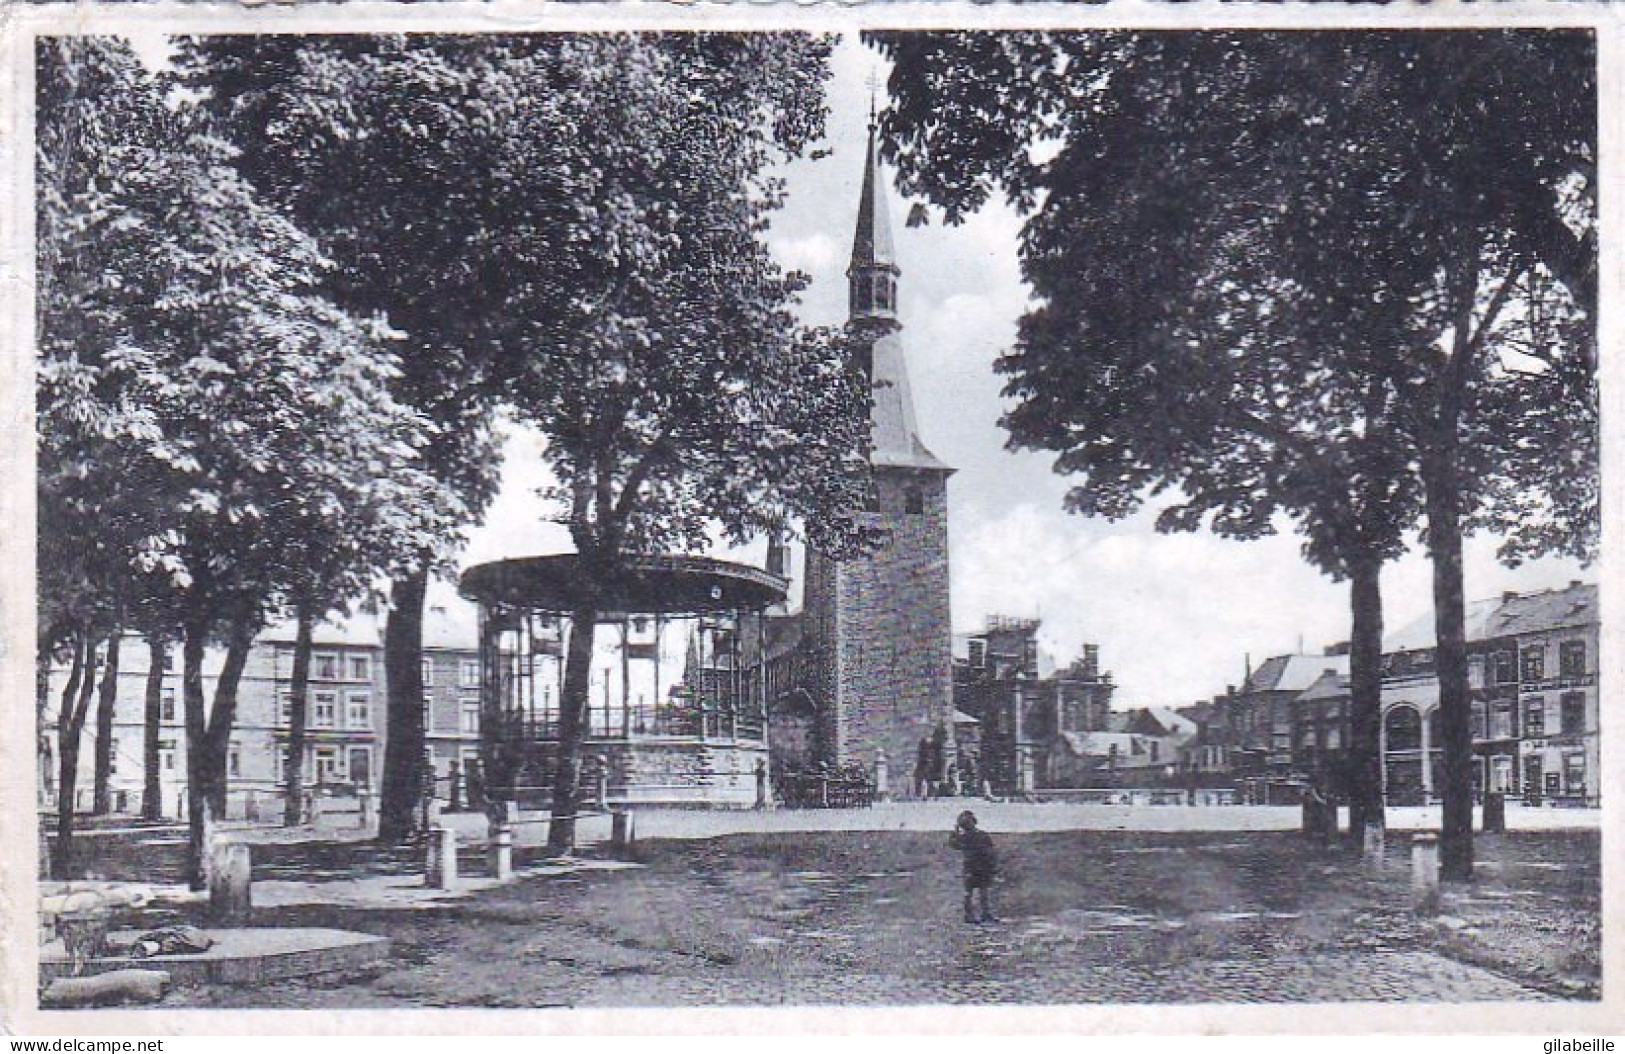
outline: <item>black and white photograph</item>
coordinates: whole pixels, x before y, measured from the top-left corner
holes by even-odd
[[[1566,21],[1290,23],[1123,26],[1007,17],[988,6],[887,23],[875,7],[684,22],[574,12],[568,24],[453,25],[420,4],[396,21],[263,12],[23,21],[11,83],[33,134],[14,150],[29,340],[9,350],[31,511],[8,497],[12,811],[8,887],[36,905],[37,933],[23,935],[32,1028],[119,1012],[258,1028],[236,1011],[1071,1008],[1085,1031],[1098,1010],[1328,1004],[1528,1010],[1524,1021],[1604,1021],[1603,827],[1618,805],[1600,729],[1620,660],[1603,629],[1619,485],[1602,483],[1619,401],[1599,321],[1618,282],[1602,254],[1612,28]]]

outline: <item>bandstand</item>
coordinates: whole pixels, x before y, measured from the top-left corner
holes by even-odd
[[[614,573],[590,573],[576,554],[501,560],[472,567],[462,576],[460,592],[479,606],[481,754],[491,793],[525,808],[544,808],[550,800],[559,751],[559,719],[574,612],[585,605],[597,610],[581,771],[581,796],[584,803],[749,807],[757,802],[757,769],[768,762],[766,610],[785,601],[787,581],[752,566],[692,555],[628,557]]]

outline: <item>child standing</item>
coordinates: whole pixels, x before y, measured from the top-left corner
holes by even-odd
[[[997,859],[992,840],[988,834],[978,828],[975,814],[967,810],[959,814],[955,828],[950,837],[949,845],[962,853],[963,862],[964,904],[965,921],[969,923],[999,921],[992,912],[991,890],[997,871]],[[976,912],[978,898],[980,902],[980,918]]]

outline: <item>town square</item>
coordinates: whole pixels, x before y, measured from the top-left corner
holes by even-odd
[[[168,1010],[1374,1003],[1592,1003],[1602,998],[1604,605],[1598,332],[1597,45],[1590,30],[1139,30],[186,34],[130,29],[36,37],[36,779],[40,1007]]]

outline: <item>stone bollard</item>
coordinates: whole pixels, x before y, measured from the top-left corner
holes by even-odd
[[[1385,845],[1385,829],[1381,823],[1365,823],[1361,845],[1363,855],[1367,864],[1380,869],[1384,859]]]
[[[506,882],[513,878],[513,856],[514,836],[512,828],[507,822],[493,825],[489,850],[490,869],[493,878],[500,882]]]
[[[1506,809],[1505,794],[1498,792],[1489,792],[1484,797],[1482,809],[1482,832],[1487,833],[1504,833],[1506,829]]]
[[[612,811],[611,854],[615,859],[626,859],[635,842],[634,819],[631,810],[617,809]]]
[[[447,890],[456,888],[458,884],[458,867],[456,851],[456,835],[452,829],[444,827],[430,828],[428,842],[428,854],[425,879],[427,887]]]
[[[247,922],[251,912],[251,848],[247,844],[216,841],[211,845],[208,884],[209,899],[208,914],[213,921],[235,924]]]
[[[1432,911],[1437,909],[1439,893],[1439,865],[1438,836],[1432,832],[1418,832],[1412,836],[1411,856],[1412,870],[1411,884],[1414,903],[1418,911]]]
[[[372,826],[374,819],[374,805],[373,796],[370,789],[363,787],[358,792],[358,828],[364,830],[368,829]]]
[[[1322,844],[1328,846],[1336,845],[1340,834],[1339,819],[1339,807],[1336,800],[1328,800],[1323,808],[1322,818],[1325,825],[1322,838]]]
[[[888,761],[884,750],[877,750],[874,762],[874,777],[875,799],[879,801],[886,801],[890,799]]]

